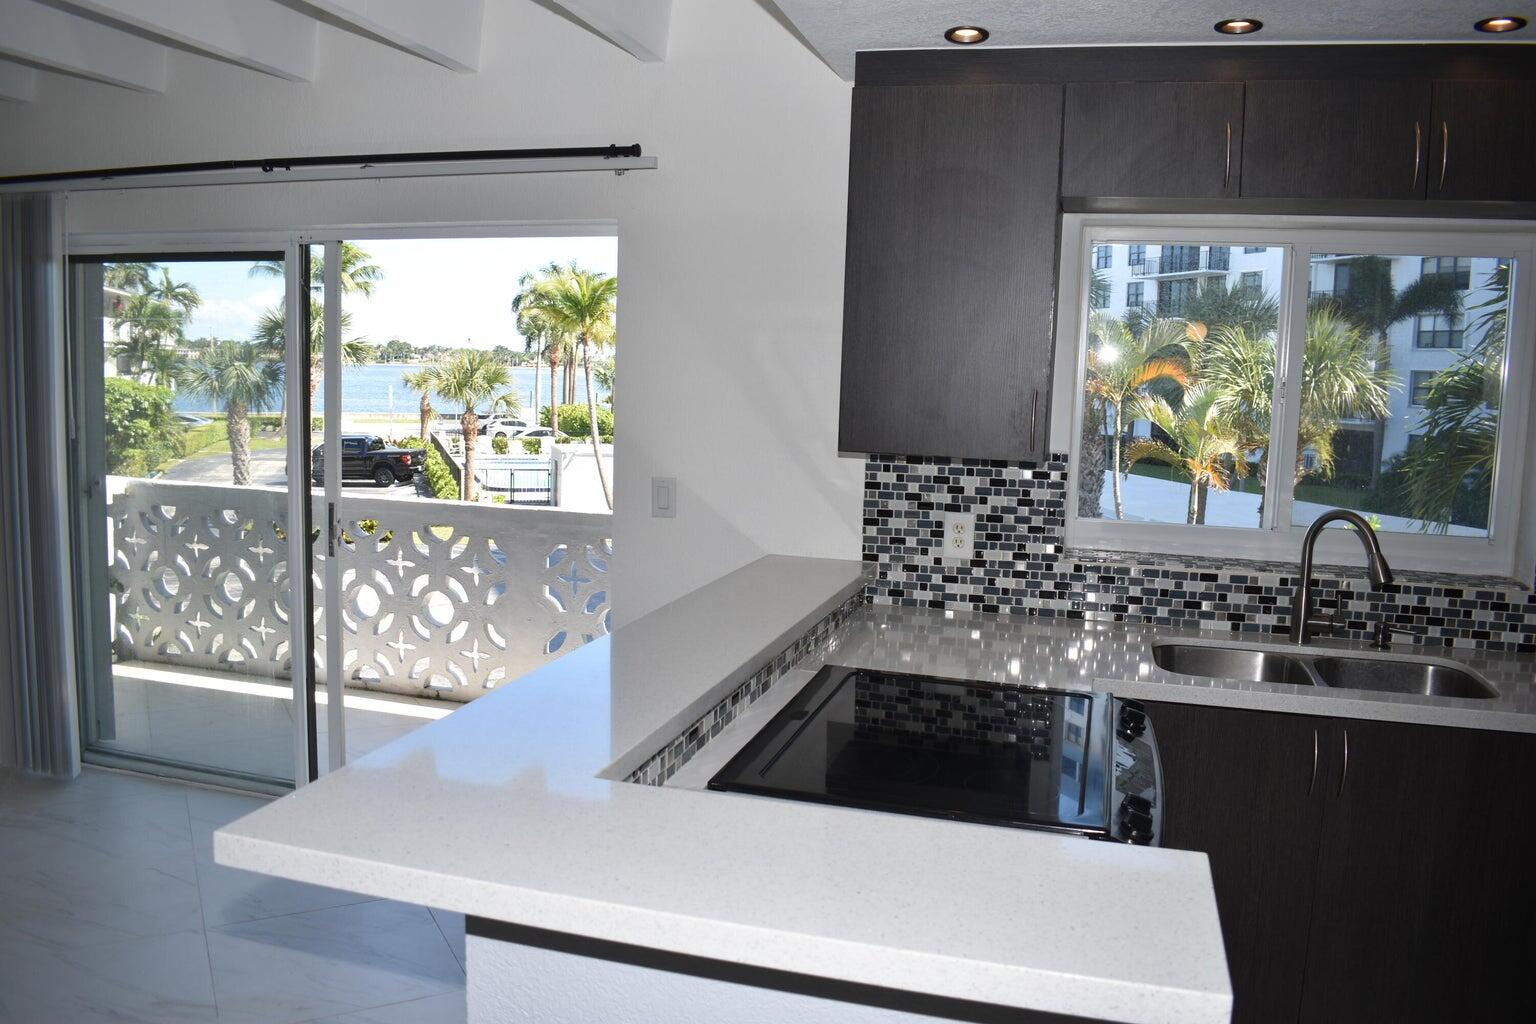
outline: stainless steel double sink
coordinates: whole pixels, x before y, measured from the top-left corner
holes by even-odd
[[[1497,689],[1468,668],[1432,658],[1387,655],[1371,656],[1323,649],[1301,648],[1283,652],[1271,648],[1199,644],[1174,641],[1156,641],[1152,647],[1153,662],[1159,667],[1173,673],[1247,681],[1429,696],[1485,699],[1498,697]]]

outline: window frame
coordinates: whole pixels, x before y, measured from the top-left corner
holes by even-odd
[[[1382,532],[1380,542],[1397,568],[1526,577],[1516,569],[1516,554],[1523,539],[1520,515],[1527,475],[1522,440],[1526,434],[1536,348],[1532,335],[1532,281],[1536,276],[1536,235],[1530,225],[1504,222],[1272,216],[1127,214],[1067,214],[1062,231],[1052,428],[1053,450],[1069,453],[1065,538],[1067,547],[1232,557],[1295,562],[1307,527],[1291,525],[1294,489],[1280,486],[1266,499],[1263,523],[1251,528],[1078,519],[1077,506],[1086,357],[1088,254],[1095,245],[1181,244],[1278,247],[1283,250],[1274,420],[1268,452],[1268,479],[1278,480],[1277,468],[1293,464],[1297,445],[1295,411],[1284,394],[1299,365],[1304,335],[1291,327],[1306,318],[1312,253],[1364,252],[1382,256],[1513,257],[1516,268],[1511,287],[1511,311],[1488,537]],[[1332,529],[1318,540],[1318,560],[1325,564],[1363,565],[1359,542]]]

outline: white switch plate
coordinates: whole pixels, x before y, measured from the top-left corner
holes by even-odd
[[[676,478],[666,477],[652,477],[652,516],[659,518],[676,518],[677,484]]]
[[[947,512],[943,514],[944,545],[942,561],[949,563],[958,563],[968,561],[975,557],[975,513]]]

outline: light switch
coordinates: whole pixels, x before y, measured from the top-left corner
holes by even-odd
[[[677,484],[676,478],[666,477],[652,477],[652,516],[658,518],[676,518],[676,506]]]

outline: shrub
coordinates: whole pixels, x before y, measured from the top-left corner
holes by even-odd
[[[504,455],[508,454],[509,450],[509,441],[507,437],[503,436],[497,436],[492,439],[492,449],[495,454]]]
[[[427,447],[427,455],[425,469],[427,484],[435,497],[442,500],[458,500],[460,496],[459,487],[448,464],[440,452],[434,447]]]
[[[125,378],[113,377],[105,380],[105,468],[108,473],[139,476],[152,472],[168,461],[182,457],[186,450],[184,429],[176,419],[172,407],[173,395],[168,389],[144,384]]]
[[[526,437],[521,439],[522,447],[525,453],[532,455],[538,455],[542,453],[543,448],[541,439],[536,437]]]
[[[559,406],[559,431],[574,438],[586,439],[590,437],[591,431],[587,405],[583,404],[567,404]],[[602,439],[611,441],[614,431],[613,413],[611,409],[599,406],[597,410],[599,434]],[[549,408],[540,409],[540,422],[542,426],[550,426]]]

